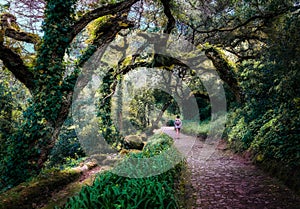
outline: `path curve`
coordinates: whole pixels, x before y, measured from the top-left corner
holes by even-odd
[[[213,146],[215,152],[211,152],[212,146],[207,145],[202,141],[194,137],[181,134],[178,140],[173,127],[163,127],[162,131],[171,136],[174,140],[175,145],[186,157],[190,171],[190,179],[192,186],[192,191],[190,195],[195,200],[191,209],[300,209],[300,197],[277,180],[269,176],[250,162],[238,155],[234,154],[227,149],[225,143],[220,142],[217,146]]]

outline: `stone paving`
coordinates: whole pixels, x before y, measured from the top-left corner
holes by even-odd
[[[208,144],[194,137],[188,136],[181,134],[178,139],[173,128],[168,128],[164,127],[162,130],[174,138],[175,145],[186,157],[190,171],[190,180],[192,187],[191,191],[189,195],[194,199],[192,209],[300,209],[300,197],[283,185],[277,180],[271,177],[255,166],[248,161],[238,155],[234,154],[226,148],[226,143]]]

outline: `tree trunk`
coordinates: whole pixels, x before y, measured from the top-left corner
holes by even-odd
[[[29,107],[24,113],[24,121],[17,132],[9,136],[7,148],[3,156],[7,156],[0,163],[0,182],[5,182],[4,187],[11,185],[15,185],[25,180],[34,175],[38,174],[46,161],[59,135],[61,127],[68,116],[72,100],[75,85],[80,69],[83,65],[93,54],[98,49],[102,48],[113,40],[120,30],[132,27],[134,25],[127,19],[128,9],[138,0],[131,0],[105,6],[89,12],[76,22],[73,18],[72,11],[72,1],[51,1],[47,2],[44,25],[44,39],[40,45],[37,55],[36,66],[31,70],[23,61],[21,55],[17,54],[12,50],[0,43],[0,58],[5,66],[29,89],[32,94],[32,101]],[[111,14],[116,14],[102,24],[97,26],[95,30],[95,36],[87,51],[83,54],[75,71],[70,75],[65,77],[66,68],[64,62],[65,53],[70,44],[75,37],[88,23],[102,16]],[[8,33],[13,38],[18,39],[20,33]],[[66,11],[57,13],[56,8],[65,8]],[[32,42],[36,39],[25,39],[23,41]],[[85,83],[80,87],[84,87]]]
[[[234,94],[237,101],[239,102],[243,101],[243,94],[239,86],[238,81],[235,75],[234,74],[232,67],[228,62],[221,54],[216,48],[212,47],[210,48],[205,50],[205,53],[208,58],[212,61],[220,77],[229,87]]]
[[[171,105],[172,101],[171,100],[166,103],[164,105],[155,121],[152,122],[152,124],[151,131],[158,127],[158,124],[161,119],[163,115],[170,105]]]

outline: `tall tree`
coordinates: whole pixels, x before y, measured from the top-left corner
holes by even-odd
[[[9,13],[5,13],[1,15],[0,51],[0,58],[5,66],[24,86],[30,90],[32,97],[31,105],[24,113],[24,122],[18,131],[8,137],[8,141],[6,156],[1,162],[0,168],[1,172],[1,181],[7,185],[19,183],[40,170],[47,158],[58,136],[61,126],[68,115],[70,106],[72,102],[73,89],[77,78],[80,72],[80,68],[96,50],[113,40],[116,35],[120,30],[128,28],[132,25],[127,19],[127,15],[130,8],[137,0],[133,0],[117,3],[111,3],[89,11],[79,16],[76,12],[76,0],[63,1],[49,0],[45,2],[43,28],[42,26],[43,34],[40,38],[38,34],[28,33],[19,29],[15,16]],[[79,60],[79,64],[70,74],[66,74],[67,70],[64,60],[65,55],[72,42],[84,29],[90,22],[104,16],[110,16],[107,21],[95,28],[98,33],[94,38],[88,48]],[[35,55],[35,59],[30,61],[30,65],[25,62],[23,55],[8,44],[8,39],[13,39],[17,41],[33,44],[37,50]],[[101,33],[104,29],[106,33]]]

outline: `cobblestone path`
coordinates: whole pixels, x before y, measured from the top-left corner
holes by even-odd
[[[194,199],[192,209],[300,209],[300,197],[283,185],[277,180],[269,176],[261,170],[246,160],[239,156],[234,154],[226,149],[226,145],[221,143],[217,143],[218,145],[211,144],[209,145],[193,137],[181,134],[179,138],[176,137],[174,129],[169,127],[163,127],[162,130],[174,138],[175,145],[186,157],[190,171],[192,188],[191,194]]]

